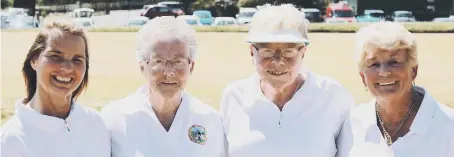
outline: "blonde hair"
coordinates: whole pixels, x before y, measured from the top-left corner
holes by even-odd
[[[188,46],[191,59],[195,58],[197,50],[197,45],[195,35],[195,30],[188,24],[183,20],[179,20],[172,16],[163,16],[161,17],[157,17],[151,20],[138,31],[137,38],[137,48],[136,57],[139,62],[143,61],[149,58],[150,52],[145,52],[148,47],[148,49],[161,40],[172,41],[176,41],[184,43]]]
[[[304,12],[299,11],[295,6],[291,4],[287,4],[275,5],[265,4],[264,7],[257,11],[253,17],[251,21],[251,28],[249,31],[250,34],[253,34],[261,32],[267,32],[279,30],[293,30],[297,31],[302,34],[305,39],[308,39],[308,21],[305,20],[305,16]]]
[[[364,63],[366,55],[368,52],[380,50],[389,51],[393,51],[406,50],[408,58],[407,64],[413,67],[418,64],[417,53],[417,45],[415,37],[408,30],[404,28],[402,24],[395,23],[391,22],[381,22],[379,23],[371,24],[367,26],[362,27],[355,35],[355,60],[357,65],[358,70],[362,70],[364,67]]]

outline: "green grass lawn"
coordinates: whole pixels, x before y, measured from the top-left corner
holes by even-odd
[[[88,33],[90,52],[90,79],[87,91],[79,99],[79,103],[93,107],[101,108],[107,102],[121,98],[135,91],[146,80],[140,75],[139,67],[135,60],[135,33],[92,32]],[[234,80],[247,77],[254,71],[248,45],[245,41],[246,33],[198,33],[197,37],[199,46],[199,51],[196,59],[195,70],[190,80],[188,91],[203,101],[217,108],[221,94],[225,86]],[[341,33],[313,33],[309,35],[311,44],[308,48],[304,61],[314,72],[332,77],[338,80],[348,88],[353,94],[357,103],[368,101],[372,97],[365,91],[357,72],[353,57],[353,34]],[[454,85],[451,81],[454,76],[454,34],[417,34],[420,65],[416,84],[423,86],[439,101],[454,108]],[[25,95],[24,83],[21,72],[22,63],[28,50],[33,42],[37,32],[2,32],[1,45],[1,103],[2,123],[14,112],[14,102]]]

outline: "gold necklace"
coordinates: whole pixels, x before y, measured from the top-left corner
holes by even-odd
[[[375,103],[375,107],[376,115],[378,119],[380,124],[386,141],[389,147],[393,142],[392,140],[392,136],[395,136],[396,133],[400,130],[403,125],[408,119],[409,115],[411,115],[411,112],[415,104],[416,94],[415,92],[412,104],[409,110],[406,114],[402,121],[398,124],[398,127],[395,132],[391,136],[388,132],[385,127],[385,123],[384,122],[381,118],[378,111],[378,105],[379,104]]]

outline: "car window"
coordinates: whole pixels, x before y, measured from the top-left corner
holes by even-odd
[[[158,10],[159,8],[159,12],[169,12],[169,9],[166,7],[159,7]]]

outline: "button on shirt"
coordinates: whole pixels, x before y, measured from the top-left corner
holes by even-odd
[[[55,117],[40,114],[31,108],[19,102],[15,105],[16,109],[15,113],[1,128],[1,156],[4,157],[110,157],[110,144],[109,133],[105,124],[97,112],[93,109],[76,104],[72,105],[69,116],[65,120]]]
[[[220,157],[223,146],[223,140],[224,136],[220,116],[212,107],[204,103],[184,92],[182,100],[168,133],[164,128],[158,119],[152,108],[152,104],[148,103],[148,86],[143,86],[138,91],[127,97],[113,102],[107,105],[101,112],[101,114],[105,120],[111,132],[112,148],[112,156],[115,157],[212,157]]]
[[[454,157],[454,111],[446,106],[436,101],[426,91],[421,105],[412,124],[408,133],[394,142],[391,146],[388,146],[377,125],[377,121],[375,107],[375,99],[368,103],[362,104],[352,111],[350,116],[346,121],[341,134],[341,138],[344,143],[340,149],[339,157],[362,157],[366,156],[371,157]]]
[[[349,92],[337,82],[330,78],[318,75],[311,72],[306,72],[307,77],[303,85],[295,94],[291,100],[286,103],[281,112],[274,103],[265,97],[261,91],[259,76],[256,74],[247,79],[237,81],[227,86],[221,99],[221,107],[220,112],[223,119],[223,124],[226,137],[226,153],[231,157],[334,157],[337,151],[336,146],[336,140],[348,111],[354,106],[354,102]]]

